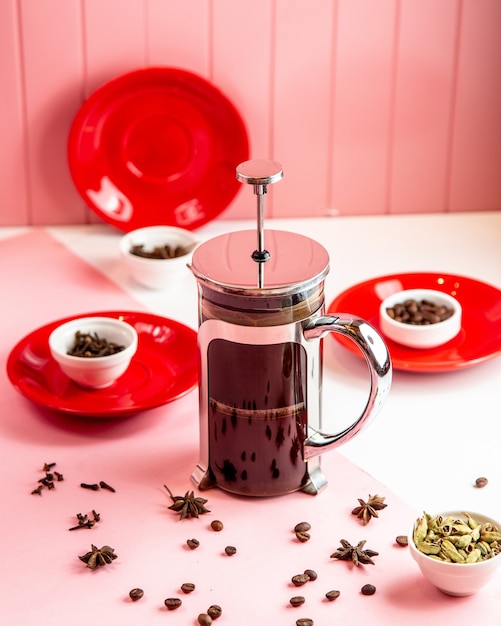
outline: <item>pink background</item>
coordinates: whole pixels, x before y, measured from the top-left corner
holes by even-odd
[[[85,98],[111,78],[137,68],[164,64],[190,70],[213,82],[235,103],[247,124],[254,158],[273,158],[284,164],[285,178],[267,202],[268,217],[463,211],[501,209],[501,1],[493,0],[212,0],[2,0],[0,7],[0,81],[2,97],[0,124],[0,225],[83,223],[96,220],[75,191],[66,164],[66,141],[71,122]],[[242,192],[222,216],[226,218],[252,217],[254,206]]]

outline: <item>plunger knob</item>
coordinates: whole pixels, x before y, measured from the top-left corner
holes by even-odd
[[[265,262],[270,258],[270,254],[264,247],[264,196],[267,191],[267,185],[275,183],[282,179],[283,175],[282,165],[274,161],[257,159],[247,161],[240,164],[236,170],[236,177],[239,182],[254,185],[254,192],[257,196],[257,225],[258,237],[257,239],[258,247],[251,255],[254,261],[261,263]],[[262,283],[262,276],[258,282]]]

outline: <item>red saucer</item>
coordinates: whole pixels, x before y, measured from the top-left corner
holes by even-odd
[[[248,159],[248,139],[244,124],[237,110],[225,95],[202,77],[183,70],[165,67],[152,67],[131,72],[115,78],[95,91],[84,103],[73,121],[68,144],[69,169],[77,189],[88,205],[99,217],[123,231],[154,225],[172,225],[192,230],[212,220],[224,210],[235,196],[240,186],[236,178],[236,165]]]
[[[99,316],[119,317],[135,327],[138,334],[138,349],[126,373],[111,386],[104,389],[90,390],[79,387],[65,375],[51,356],[47,339],[56,326],[78,316],[55,321],[36,330],[20,341],[12,350],[7,361],[7,373],[14,387],[29,400],[43,407],[69,414],[100,418],[115,418],[160,406],[181,397],[196,386],[198,380],[197,335],[195,331],[175,321],[147,313],[116,311],[104,311],[77,317]]]
[[[444,345],[431,349],[415,349],[402,346],[383,336],[388,348],[395,369],[416,372],[434,372],[447,371],[469,367],[501,355],[501,291],[493,286],[467,277],[434,273],[411,273],[390,275],[372,279],[353,286],[337,296],[327,309],[330,314],[340,312],[356,315],[368,321],[379,331],[379,305],[386,296],[399,290],[419,288],[427,288],[442,291],[456,297],[462,306],[462,328],[458,335]],[[339,335],[332,336],[354,354],[361,355],[353,343]]]

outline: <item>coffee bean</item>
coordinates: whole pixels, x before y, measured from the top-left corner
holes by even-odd
[[[478,477],[475,482],[475,486],[478,488],[482,488],[486,486],[488,483],[488,479],[485,477]]]
[[[214,530],[216,532],[220,532],[223,528],[224,527],[222,522],[219,520],[213,520],[210,525],[213,531]]]
[[[187,544],[191,550],[193,550],[199,547],[200,543],[197,539],[193,538],[194,539],[189,539],[187,540]]]
[[[296,626],[313,626],[314,624],[313,620],[309,618],[302,618],[297,620],[296,621]]]
[[[219,618],[222,614],[222,610],[220,606],[218,605],[212,605],[207,609],[207,614],[214,620]]]
[[[179,598],[168,598],[166,599],[165,599],[164,603],[168,610],[174,610],[180,607],[183,601]]]
[[[294,596],[290,598],[290,604],[295,607],[300,606],[305,603],[305,598],[302,596]]]
[[[453,309],[424,299],[419,301],[412,299],[407,299],[402,303],[398,303],[393,306],[386,309],[388,316],[398,322],[414,325],[426,325],[439,323],[451,317],[453,313]]]
[[[302,522],[297,524],[294,528],[294,532],[299,533],[305,532],[311,529],[311,525],[307,522]]]
[[[226,546],[225,549],[225,553],[229,556],[233,556],[237,551],[236,547],[232,546]]]
[[[144,594],[143,590],[139,588],[133,588],[129,593],[129,597],[134,601],[136,601],[142,598]]]
[[[310,581],[313,581],[317,579],[318,575],[315,571],[311,569],[308,569],[304,571],[304,574],[308,576]]]
[[[338,598],[340,594],[340,591],[338,590],[331,590],[326,593],[325,596],[329,601],[332,601]]]
[[[403,547],[408,545],[408,537],[405,535],[398,535],[395,540],[397,544]]]
[[[193,583],[183,583],[181,586],[181,590],[186,594],[193,592],[195,589],[195,584]]]
[[[198,623],[202,626],[209,626],[211,625],[213,620],[212,619],[207,613],[203,613],[198,615]]]
[[[303,543],[309,541],[310,537],[310,534],[306,532],[296,532],[296,537],[299,541]]]
[[[294,585],[297,586],[301,586],[307,583],[310,579],[308,575],[306,574],[301,574],[297,575],[294,575],[291,580]]]
[[[362,594],[365,595],[371,595],[375,594],[376,590],[376,588],[374,585],[370,584],[365,584],[361,589]]]

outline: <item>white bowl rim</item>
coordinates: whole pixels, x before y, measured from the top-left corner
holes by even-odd
[[[52,353],[56,354],[67,362],[76,364],[89,363],[104,363],[104,359],[108,365],[114,360],[121,360],[132,351],[137,350],[138,336],[136,329],[130,324],[124,320],[112,317],[98,316],[81,316],[62,323],[52,330],[49,336],[48,341],[49,347]],[[82,357],[65,353],[56,342],[59,335],[69,332],[85,325],[95,326],[104,323],[115,326],[125,330],[130,336],[129,343],[119,352],[112,354],[85,360],[85,362]]]
[[[443,327],[446,323],[456,319],[457,315],[462,313],[462,308],[460,303],[456,298],[449,294],[438,290],[417,288],[415,289],[408,289],[396,292],[385,298],[380,305],[380,314],[385,317],[386,321],[400,328],[404,327],[416,332],[422,332],[439,325]],[[435,324],[423,325],[412,325],[397,321],[389,316],[386,309],[394,305],[402,302],[408,299],[425,299],[428,294],[431,300],[435,297],[438,301],[442,300],[450,306],[453,310],[452,316],[442,321]]]
[[[408,543],[409,547],[414,553],[420,557],[426,557],[426,560],[431,563],[437,564],[437,568],[443,566],[449,569],[461,568],[461,571],[474,567],[478,569],[483,566],[485,567],[490,564],[492,567],[492,561],[497,558],[501,557],[501,553],[491,558],[473,563],[457,563],[445,561],[440,561],[433,559],[429,556],[418,550],[413,538],[414,527],[417,520],[414,520],[408,533]],[[464,513],[468,513],[472,518],[478,521],[476,517],[485,519],[484,520],[492,523],[501,529],[501,523],[495,519],[485,514],[471,511],[449,510],[435,514],[445,517],[452,516],[459,518],[464,517]]]
[[[175,261],[180,259],[184,259],[193,252],[199,241],[192,232],[182,228],[174,226],[162,225],[156,226],[148,226],[133,230],[122,236],[120,240],[120,249],[124,256],[129,258],[133,258],[139,263],[148,263],[162,261]],[[193,246],[185,254],[171,258],[161,259],[154,259],[147,257],[143,257],[131,254],[131,243],[136,239],[144,237],[145,241],[142,244],[147,245],[148,234],[157,237],[163,234],[166,236],[171,235],[178,235],[184,239],[187,245]]]

